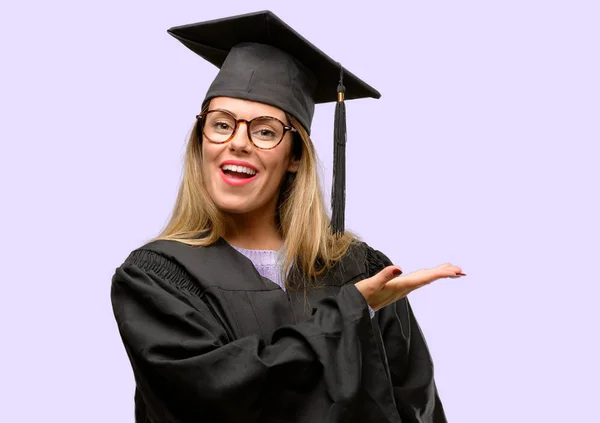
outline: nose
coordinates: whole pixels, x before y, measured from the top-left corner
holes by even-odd
[[[229,148],[234,151],[244,152],[249,153],[252,149],[251,141],[248,139],[247,122],[243,121],[239,121],[237,125],[236,131],[233,136],[233,137],[229,142]]]

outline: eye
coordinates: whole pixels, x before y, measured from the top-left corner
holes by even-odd
[[[279,139],[279,135],[277,131],[267,126],[264,126],[260,128],[255,128],[252,132],[252,136],[253,140],[258,141],[263,141],[270,142],[275,141]]]
[[[272,118],[257,118],[252,122],[251,129],[252,137],[257,140],[265,141],[269,142],[278,141],[282,136],[283,132],[283,128],[280,122]]]
[[[224,131],[231,130],[232,127],[231,126],[228,122],[224,121],[217,121],[212,124],[212,125],[215,130]]]
[[[268,137],[272,137],[276,135],[274,131],[269,129],[262,129],[258,131],[260,136]]]

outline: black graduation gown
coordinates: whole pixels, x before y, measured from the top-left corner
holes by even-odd
[[[250,260],[221,239],[210,247],[193,247],[173,241],[154,241],[132,252],[113,277],[111,295],[115,318],[135,376],[135,413],[137,422],[220,422],[362,422],[446,422],[433,377],[433,365],[424,339],[407,300],[403,299],[381,310],[371,320],[366,301],[353,284],[391,264],[387,257],[363,243],[353,245],[346,256],[320,280],[319,288],[311,289],[305,300],[302,290],[284,292],[276,283],[260,276]]]

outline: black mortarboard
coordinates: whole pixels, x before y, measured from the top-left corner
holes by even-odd
[[[380,93],[351,73],[312,44],[270,11],[263,11],[170,28],[168,32],[197,54],[218,67],[220,71],[208,90],[203,105],[216,96],[223,96],[251,100],[273,105],[293,115],[309,133],[315,104],[337,101],[334,134],[334,173],[332,195],[332,228],[334,233],[344,232],[345,178],[345,154],[346,132],[344,99],[353,99],[369,97],[380,98]]]

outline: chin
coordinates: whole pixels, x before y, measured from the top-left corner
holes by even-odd
[[[234,201],[230,200],[220,199],[215,202],[216,206],[224,213],[235,214],[241,214],[248,213],[258,208],[257,205],[254,205],[246,201]]]

